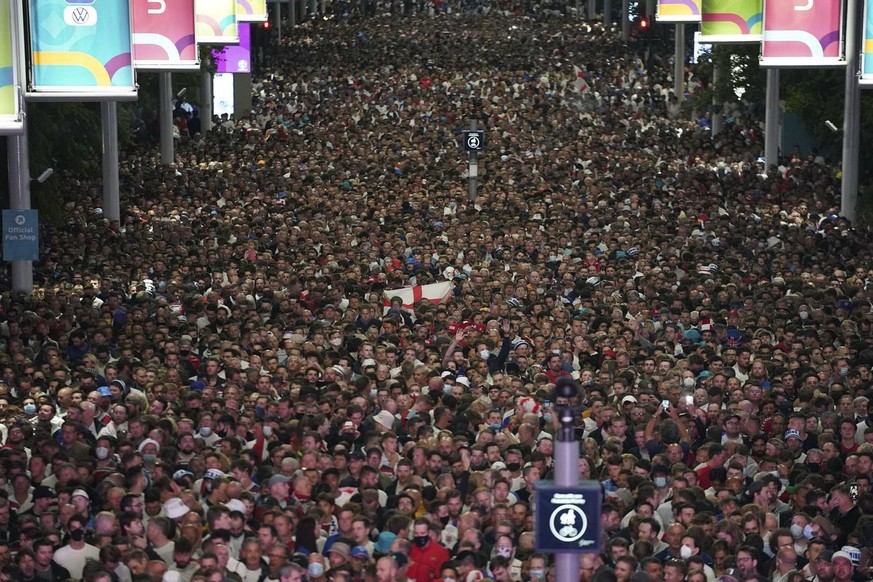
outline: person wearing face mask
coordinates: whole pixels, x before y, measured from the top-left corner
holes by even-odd
[[[697,537],[688,533],[695,528],[690,528],[682,538],[680,549],[680,558],[686,561],[695,556],[699,557],[704,563],[703,570],[706,575],[708,580],[715,580],[715,575],[711,566],[712,560],[701,548]]]
[[[522,562],[515,557],[515,549],[513,541],[509,536],[501,535],[496,538],[494,546],[492,549],[491,559],[498,558],[506,560],[508,580],[517,581],[521,580]]]
[[[141,442],[138,448],[138,452],[142,455],[144,465],[149,468],[153,467],[157,459],[157,456],[160,450],[160,444],[153,439],[149,438]]]
[[[99,561],[99,552],[98,548],[85,542],[86,524],[86,518],[76,515],[69,519],[67,526],[69,533],[69,543],[54,552],[54,561],[60,566],[68,570],[72,579],[81,581],[84,568],[88,559]]]
[[[439,527],[434,525],[426,518],[419,518],[414,521],[413,530],[413,542],[409,557],[410,561],[408,572],[409,579],[418,582],[430,582],[437,577],[443,564],[450,559],[448,550],[437,541],[440,535]]]
[[[321,582],[326,580],[325,574],[326,570],[325,558],[321,554],[315,553],[311,553],[308,558],[307,574],[309,582]]]

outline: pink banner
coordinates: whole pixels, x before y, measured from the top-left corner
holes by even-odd
[[[133,24],[133,45],[135,67],[142,70],[181,71],[196,70],[200,68],[195,32],[195,19],[194,0],[131,0],[131,5]]]
[[[812,67],[837,66],[845,64],[842,52],[842,2],[838,0],[766,0],[764,8],[761,66],[780,67]]]

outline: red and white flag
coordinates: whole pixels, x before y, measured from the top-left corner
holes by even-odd
[[[384,291],[384,299],[383,304],[385,313],[391,308],[391,299],[398,296],[403,302],[402,309],[412,312],[414,304],[423,301],[427,301],[433,304],[440,304],[448,300],[452,295],[453,285],[450,281],[431,284],[415,286]]]
[[[575,79],[573,84],[574,90],[578,93],[583,95],[589,91],[590,87],[585,79],[585,72],[577,66],[574,66]]]

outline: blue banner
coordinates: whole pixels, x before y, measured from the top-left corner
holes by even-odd
[[[136,93],[135,76],[132,60],[131,16],[129,3],[116,0],[29,0],[28,25],[30,40],[29,62],[30,66],[29,90],[36,98],[54,96],[90,99],[134,97]]]
[[[39,223],[37,210],[3,210],[2,222],[3,226],[3,261],[37,261],[39,257]]]

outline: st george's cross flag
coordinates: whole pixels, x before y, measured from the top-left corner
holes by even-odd
[[[403,302],[402,307],[404,310],[413,311],[413,305],[422,301],[427,301],[433,304],[440,304],[446,301],[452,296],[453,286],[452,282],[441,282],[432,284],[415,286],[389,290],[384,291],[384,297],[383,306],[386,312],[391,306],[391,299],[398,296]]]

